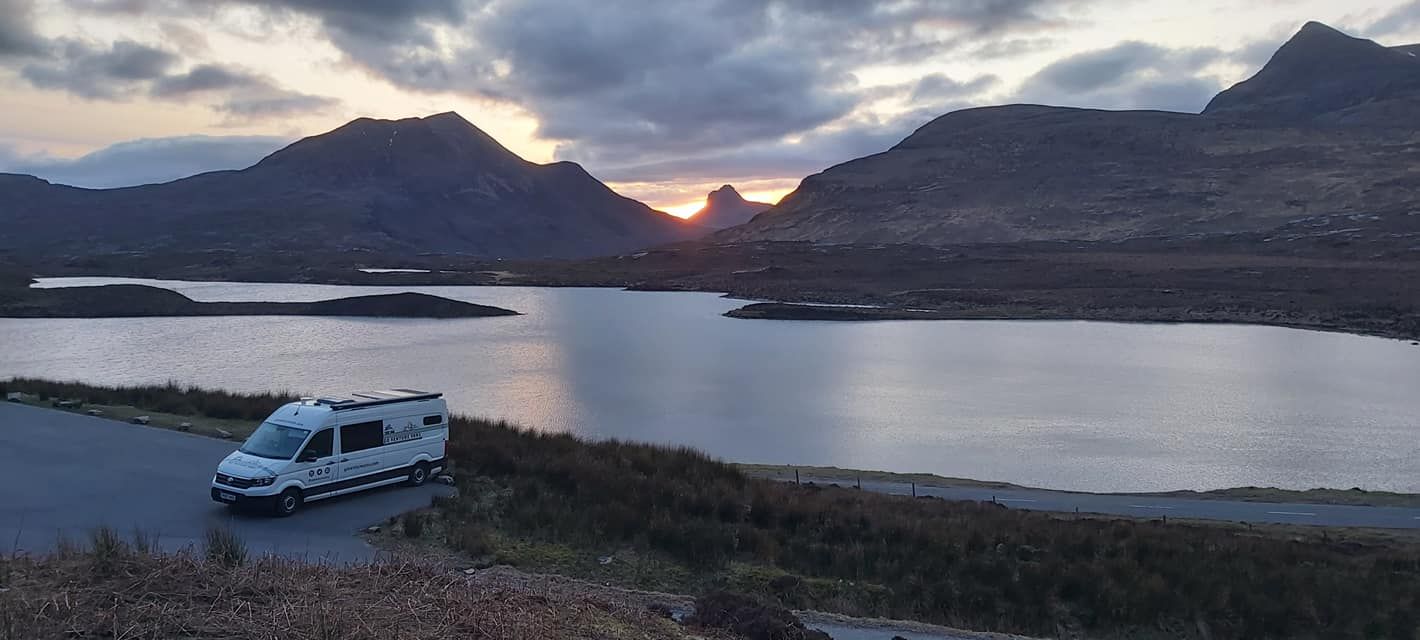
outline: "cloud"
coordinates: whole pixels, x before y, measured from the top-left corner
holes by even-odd
[[[331,98],[278,89],[273,89],[254,95],[238,95],[214,106],[215,109],[232,117],[235,122],[244,122],[303,113],[318,112],[339,104],[338,100]]]
[[[120,100],[143,94],[155,99],[171,101],[212,100],[209,104],[215,111],[228,115],[230,121],[247,122],[263,118],[321,111],[339,103],[335,99],[283,89],[267,76],[237,67],[210,63],[198,64],[184,71],[174,71],[182,62],[177,53],[131,40],[120,40],[105,46],[70,38],[62,38],[43,44],[40,54],[20,67],[20,76],[37,88],[63,91],[89,99]],[[105,5],[109,11],[140,10],[130,6]]]
[[[811,132],[791,142],[768,140],[727,149],[712,149],[705,153],[666,158],[649,162],[599,167],[596,175],[610,181],[673,181],[697,183],[719,180],[741,181],[774,176],[800,177],[821,171],[830,166],[867,155],[886,151],[916,129],[944,112],[968,106],[962,102],[941,108],[924,108],[884,119],[869,115],[839,123],[833,128]]]
[[[1000,78],[994,75],[981,75],[965,82],[956,80],[940,73],[934,73],[921,77],[914,84],[908,99],[914,103],[924,103],[945,100],[955,100],[978,94],[999,84]]]
[[[44,47],[44,40],[33,30],[34,5],[32,0],[0,0],[0,57],[22,55],[31,55],[41,53]]]
[[[208,171],[246,168],[291,141],[287,138],[258,136],[185,136],[179,137],[134,140],[115,144],[74,159],[64,159],[18,155],[0,148],[0,171],[31,174],[56,183],[92,188],[105,188],[164,182]]]
[[[199,65],[184,73],[163,77],[156,81],[151,90],[152,95],[160,97],[169,97],[185,95],[196,92],[241,89],[270,86],[269,81],[255,74],[214,64]]]
[[[448,0],[402,3],[319,0],[245,0],[283,15],[313,17],[350,62],[403,88],[434,92],[454,92],[516,104],[537,117],[539,137],[559,141],[556,157],[601,165],[621,165],[646,157],[736,149],[746,144],[799,136],[839,121],[875,99],[873,91],[859,86],[853,70],[869,64],[918,63],[1020,31],[1033,34],[1059,26],[1059,8],[1071,4],[1046,0],[903,0],[891,3],[809,0],[671,0],[653,3],[631,0],[573,3],[550,0],[468,2]]]
[[[54,44],[55,50],[47,59],[26,64],[21,69],[21,75],[33,85],[40,88],[63,90],[85,98],[116,98],[128,94],[144,82],[162,78],[168,70],[177,65],[179,60],[175,54],[131,40],[119,40],[105,47],[73,39],[63,39]]]
[[[1399,5],[1357,30],[1366,37],[1373,38],[1411,34],[1420,27],[1420,1],[1413,1]]]
[[[457,28],[465,22],[467,3],[462,0],[236,0],[242,4],[258,7],[285,17],[309,16],[317,20],[333,44],[357,64],[402,86],[431,91],[454,90],[455,75],[448,68],[457,64],[452,59],[455,53],[440,47],[438,33],[439,28]]]
[[[1226,59],[1226,52],[1213,48],[1172,49],[1142,42],[1124,42],[1109,48],[1076,54],[1053,62],[1026,79],[1014,101],[1110,109],[1153,109],[1198,113],[1221,88],[1220,80],[1204,72],[1209,65]]]

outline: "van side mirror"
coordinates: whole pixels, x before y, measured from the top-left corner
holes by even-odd
[[[316,451],[306,450],[299,455],[297,462],[315,462],[320,458]]]

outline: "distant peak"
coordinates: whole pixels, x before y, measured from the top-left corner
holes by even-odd
[[[707,206],[711,206],[742,203],[746,201],[743,198],[732,185],[726,184],[706,195]]]
[[[462,117],[461,115],[454,111],[448,111],[444,112],[433,114],[420,119],[430,121],[456,121],[471,124],[468,120]]]
[[[1284,44],[1280,52],[1294,51],[1300,48],[1305,50],[1314,51],[1321,47],[1326,48],[1352,46],[1358,45],[1375,47],[1375,44],[1363,39],[1354,37],[1328,25],[1313,20],[1305,24],[1288,42]]]
[[[1204,110],[1205,114],[1229,114],[1278,122],[1308,120],[1338,113],[1358,106],[1420,92],[1420,75],[1417,71],[1417,58],[1408,50],[1387,48],[1370,40],[1354,37],[1314,20],[1307,23],[1273,55],[1263,68],[1250,78],[1217,95]]]
[[[747,201],[731,184],[725,184],[709,193],[703,208],[691,215],[689,219],[699,224],[716,229],[742,224],[761,212],[772,206],[766,203]]]
[[[1317,21],[1308,21],[1299,30],[1298,35],[1338,35],[1345,36],[1345,34],[1338,29]]]

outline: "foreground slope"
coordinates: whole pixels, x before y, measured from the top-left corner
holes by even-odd
[[[789,240],[828,243],[916,243],[933,245],[1051,240],[1111,241],[1142,236],[1194,236],[1277,231],[1277,237],[1339,235],[1345,240],[1381,238],[1420,248],[1419,196],[1420,174],[1413,160],[1420,148],[1415,131],[1377,124],[1381,113],[1420,114],[1409,106],[1420,91],[1420,67],[1408,53],[1345,36],[1319,25],[1309,25],[1254,78],[1219,96],[1204,115],[1143,111],[1116,112],[1030,105],[1015,105],[965,110],[938,117],[888,151],[842,164],[810,177],[779,205],[743,225],[712,236],[719,241]]]
[[[212,172],[164,184],[95,191],[51,184],[30,176],[0,175],[0,222],[11,231],[0,237],[0,249],[22,254],[84,254],[231,248],[249,252],[362,249],[386,255],[437,253],[529,258],[603,255],[691,237],[698,228],[619,195],[574,163],[535,164],[522,159],[455,113],[392,121],[360,118],[328,133],[300,140],[244,170]]]

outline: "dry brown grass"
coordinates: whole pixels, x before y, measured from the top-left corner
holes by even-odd
[[[459,638],[494,639],[568,638],[657,640],[693,638],[685,629],[631,601],[577,594],[530,584],[471,581],[466,576],[426,565],[393,563],[348,567],[319,566],[265,557],[234,568],[203,560],[201,554],[150,555],[125,544],[118,550],[57,553],[49,558],[0,558],[0,639],[92,638],[238,640],[396,639]]]

